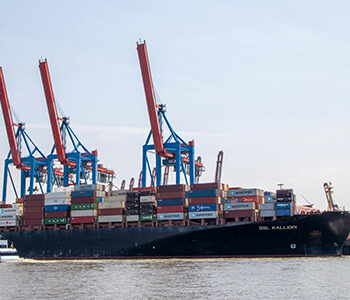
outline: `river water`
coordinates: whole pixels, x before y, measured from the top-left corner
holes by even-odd
[[[25,260],[15,263],[0,263],[1,285],[0,299],[178,299],[325,299],[350,299],[350,256],[334,258],[289,258],[225,259],[185,259],[121,260],[39,261]]]

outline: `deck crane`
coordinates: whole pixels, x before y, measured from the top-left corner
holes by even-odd
[[[216,170],[215,177],[215,181],[216,183],[220,183],[221,181],[222,168],[223,160],[223,151],[220,151],[217,158]]]
[[[43,193],[43,188],[41,184],[44,180],[43,179],[47,173],[47,167],[48,161],[45,155],[42,153],[29,136],[25,130],[25,123],[21,122],[17,124],[13,122],[13,120],[8,98],[3,72],[0,66],[0,99],[5,125],[9,142],[10,150],[4,164],[3,192],[2,196],[2,200],[5,204],[7,193],[7,181],[9,177],[16,196],[18,199],[18,194],[9,167],[12,163],[17,169],[21,170],[20,191],[20,197],[23,197],[28,191],[30,195],[34,193],[34,185],[35,181],[39,184],[41,192]],[[22,142],[25,146],[26,152],[28,152],[28,156],[23,157],[22,148]],[[64,175],[58,170],[53,168],[53,170],[57,176]],[[26,178],[30,178],[29,189],[26,189]],[[18,127],[15,134],[14,127]]]
[[[324,183],[324,190],[325,192],[328,205],[328,211],[336,211],[340,209],[338,207],[335,203],[334,205],[332,194],[333,194],[333,190],[332,183],[330,182],[328,183]]]
[[[69,117],[58,118],[53,90],[49,72],[47,60],[43,61],[39,61],[39,66],[50,120],[54,143],[51,153],[48,157],[49,163],[48,168],[51,169],[55,158],[64,166],[64,175],[63,186],[69,186],[68,178],[70,173],[75,173],[75,185],[79,185],[82,178],[87,184],[87,174],[92,173],[91,181],[94,184],[99,181],[104,183],[111,182],[115,176],[114,171],[106,169],[102,165],[98,164],[98,155],[96,150],[90,152],[80,141],[73,131],[69,124],[70,120]],[[71,152],[66,152],[66,137],[69,136],[73,149]],[[48,176],[47,192],[52,192],[52,176]],[[59,121],[61,121],[61,126],[59,126]],[[56,149],[56,154],[53,153]]]
[[[195,160],[195,149],[193,140],[187,143],[173,130],[166,116],[166,106],[163,104],[157,105],[154,92],[149,61],[146,46],[146,41],[137,43],[137,48],[145,94],[151,128],[150,132],[143,147],[142,180],[142,186],[146,187],[146,177],[147,173],[152,174],[151,169],[147,155],[149,151],[156,151],[156,186],[161,185],[161,166],[173,166],[176,173],[176,184],[180,184],[181,178],[183,172],[186,184],[188,184],[188,180],[186,175],[189,175],[190,184],[194,184],[196,173],[200,174],[204,169],[203,164]],[[163,119],[170,132],[170,136],[163,143],[162,126]],[[151,136],[153,139],[153,145],[149,143]],[[200,169],[200,173],[196,171]]]

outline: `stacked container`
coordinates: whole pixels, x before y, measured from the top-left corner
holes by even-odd
[[[45,198],[45,194],[37,194],[35,195],[25,195],[23,198],[23,225],[26,226],[30,225],[37,226],[42,225],[42,222],[44,218],[44,210]]]
[[[63,224],[67,224],[69,215],[71,201],[70,190],[58,192],[53,193],[49,193],[45,195],[45,225]]]
[[[124,222],[125,205],[125,202],[126,198],[125,194],[119,195],[118,194],[119,191],[112,192],[112,196],[108,196],[104,197],[103,202],[98,203],[98,222],[101,223]]]
[[[276,217],[278,217],[289,216],[294,215],[296,208],[295,200],[295,196],[293,190],[294,189],[284,189],[282,190],[278,190],[276,191],[277,201],[275,204],[276,213]]]
[[[156,213],[156,199],[154,189],[150,190],[143,190],[139,192],[140,194],[140,221],[153,221],[155,213]]]
[[[189,219],[215,219],[219,217],[222,213],[222,208],[223,200],[226,196],[225,185],[220,183],[205,183],[201,184],[191,184],[191,189],[188,193],[189,197]]]
[[[10,226],[14,226],[18,225],[17,218],[18,213],[18,209],[16,208],[1,208],[0,211],[0,225],[1,227],[5,226],[6,227]]]
[[[157,187],[157,218],[159,221],[168,220],[182,220],[186,218],[187,214],[188,206],[188,202],[186,196],[186,191],[188,190],[188,186],[183,184],[177,185],[165,185]]]
[[[78,185],[74,187],[74,191],[71,192],[71,224],[94,223],[96,218],[98,214],[98,203],[103,202],[104,196],[105,198],[104,186],[99,184],[90,184],[88,185]]]
[[[135,222],[140,221],[140,204],[139,193],[136,191],[123,191],[119,192],[123,194],[120,195],[124,195],[125,199],[125,204],[126,208],[125,212],[126,216],[126,221],[129,222]]]
[[[224,212],[225,219],[231,219],[235,221],[241,221],[246,220],[253,221],[257,219],[257,213],[259,209],[261,204],[264,203],[264,191],[256,188],[245,189],[243,188],[230,188],[227,193],[227,198],[224,206],[225,214]]]
[[[277,202],[277,198],[276,193],[268,191],[265,191],[264,194],[265,199],[265,203],[276,202]]]

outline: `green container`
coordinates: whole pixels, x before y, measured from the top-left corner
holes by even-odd
[[[95,203],[85,203],[83,204],[71,204],[71,208],[72,212],[74,210],[86,210],[97,209],[97,204]]]
[[[152,221],[153,219],[153,215],[151,214],[147,215],[140,215],[140,221]]]
[[[61,224],[67,224],[67,218],[61,217],[63,218],[46,218],[45,221],[45,225]]]

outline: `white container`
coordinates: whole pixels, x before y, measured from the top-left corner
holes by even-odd
[[[268,203],[260,204],[260,210],[274,210],[275,206],[274,208],[275,204],[272,202]]]
[[[60,205],[71,204],[71,198],[63,198],[61,199],[45,199],[45,206],[52,205]]]
[[[83,191],[90,190],[103,191],[104,187],[102,184],[84,184],[82,185],[75,185],[74,187],[74,191]]]
[[[260,213],[260,217],[275,217],[276,215],[276,211],[274,210],[261,210]]]
[[[99,216],[98,218],[98,222],[100,223],[117,222],[122,222],[123,220],[123,215],[110,215],[108,216]]]
[[[45,194],[45,200],[50,199],[63,199],[70,198],[70,191],[65,191],[61,192],[49,193]]]
[[[189,215],[189,219],[208,219],[217,218],[218,214],[218,212],[216,211],[205,211],[203,212],[190,212]]]
[[[114,197],[116,201],[126,201],[126,194],[122,194],[118,195],[119,194],[113,194],[113,191],[111,196],[108,197]]]
[[[255,203],[253,202],[244,202],[242,203],[234,203],[226,204],[224,205],[224,209],[225,211],[234,210],[251,210],[255,209]]]
[[[0,225],[1,227],[8,226],[15,226],[17,225],[17,221],[15,220],[0,220]]]
[[[139,215],[127,215],[126,217],[126,221],[130,222],[139,221]]]
[[[263,190],[252,188],[254,189],[239,189],[231,190],[227,191],[227,197],[247,196],[264,196],[264,192]]]
[[[75,210],[71,211],[71,217],[84,217],[97,216],[97,210]]]
[[[103,203],[104,202],[121,202],[126,200],[123,200],[123,197],[115,196],[105,196],[104,199]]]
[[[165,213],[163,214],[157,214],[157,219],[160,220],[183,220],[185,215],[184,213]]]
[[[4,209],[0,209],[0,215],[2,214],[17,213],[17,209],[15,208],[2,208]]]
[[[100,202],[98,206],[99,209],[103,209],[116,208],[125,208],[125,202],[121,201],[117,201],[115,202]]]
[[[54,190],[55,194],[57,192],[69,192],[74,191],[74,186],[70,186],[66,187],[55,187]]]
[[[152,196],[140,196],[140,202],[143,203],[150,203],[155,202],[155,197],[154,195]]]
[[[13,213],[6,213],[0,214],[0,220],[16,220],[16,212],[11,212]]]

